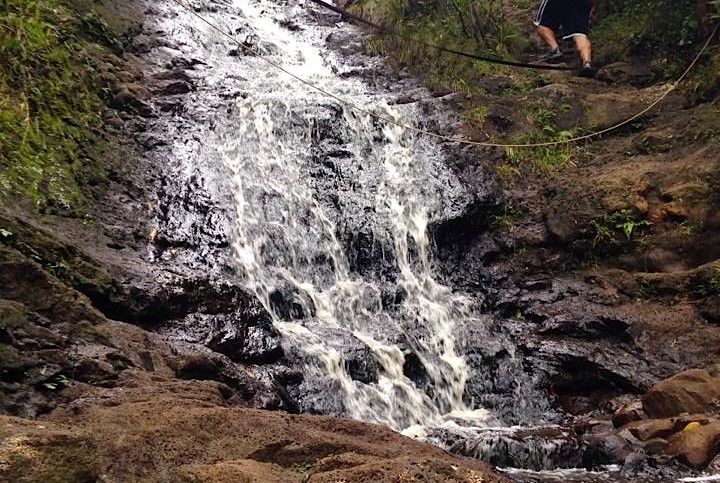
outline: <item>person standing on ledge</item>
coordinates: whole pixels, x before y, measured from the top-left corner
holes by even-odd
[[[544,60],[548,62],[557,61],[563,57],[556,36],[556,32],[562,29],[563,35],[563,40],[573,38],[582,63],[581,75],[588,76],[594,75],[595,71],[592,64],[592,46],[588,37],[592,0],[543,0],[534,23],[540,36],[547,44],[550,50]]]

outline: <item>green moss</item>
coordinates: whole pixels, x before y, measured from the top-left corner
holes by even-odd
[[[5,218],[0,215],[0,251],[5,247],[11,249],[40,264],[44,270],[72,287],[81,291],[90,289],[94,292],[103,292],[111,289],[112,281],[108,273],[96,262],[74,246],[64,244],[52,236],[11,218]],[[2,232],[10,234],[2,237]]]
[[[103,107],[97,75],[83,38],[83,31],[89,24],[76,18],[73,12],[56,0],[5,0],[1,12],[0,27],[0,200],[6,201],[16,195],[24,195],[31,198],[40,212],[80,213],[87,207],[97,187],[105,182],[105,169],[92,154],[103,141],[99,134],[102,123],[101,114]]]
[[[472,127],[481,131],[483,130],[488,114],[488,110],[486,106],[475,106],[463,112],[463,120],[469,124]]]
[[[550,174],[569,164],[580,149],[573,144],[559,144],[529,148],[506,148],[506,162],[500,166],[500,175],[505,179],[509,175],[519,175],[525,172],[532,171],[542,174]],[[512,144],[527,144],[562,141],[573,138],[581,134],[581,130],[560,130],[556,125],[557,113],[539,104],[530,104],[526,111],[527,119],[531,121],[535,129],[519,135],[511,137],[508,142]]]

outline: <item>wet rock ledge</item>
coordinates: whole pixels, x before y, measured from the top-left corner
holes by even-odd
[[[437,448],[411,440],[380,426],[323,417],[303,416],[254,409],[264,386],[250,376],[245,368],[214,352],[186,351],[137,326],[107,319],[86,296],[71,288],[16,250],[1,248],[0,253],[0,427],[0,480],[16,482],[207,482],[278,482],[395,481],[478,482],[502,482],[506,479],[492,475],[487,467],[478,461],[453,456]]]

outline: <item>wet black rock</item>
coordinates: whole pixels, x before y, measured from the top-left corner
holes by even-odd
[[[595,434],[586,437],[584,442],[587,448],[583,457],[582,466],[589,468],[599,468],[605,465],[614,464],[624,464],[625,460],[633,451],[633,441],[626,438],[618,434]]]
[[[194,88],[193,84],[186,81],[180,80],[170,81],[162,85],[155,91],[157,95],[162,96],[168,96],[172,95],[185,94],[191,92]]]
[[[271,317],[254,297],[238,287],[228,286],[219,286],[191,283],[192,291],[174,292],[166,290],[163,294],[170,297],[170,309],[166,309],[159,320],[163,320],[158,329],[162,334],[170,339],[202,344],[237,361],[260,364],[277,361],[283,355],[279,334],[272,324]]]
[[[259,364],[277,361],[282,357],[283,353],[280,343],[280,335],[269,320],[252,321],[258,325],[250,325],[246,314],[219,316],[212,317],[210,325],[210,332],[207,337],[206,345],[213,350],[229,356],[232,360]]]
[[[321,362],[315,359],[316,355],[310,355],[302,353],[299,348],[289,347],[285,356],[291,366],[309,370],[302,381],[291,380],[284,386],[301,412],[308,412],[316,414],[329,414],[340,416],[345,414],[343,391],[338,385],[340,383],[324,374],[320,377],[311,368]],[[377,382],[381,368],[374,356],[372,350],[363,342],[347,331],[340,329],[323,328],[319,331],[323,339],[338,341],[330,344],[332,347],[341,348],[339,363],[341,363],[349,376],[355,381],[368,384]]]
[[[298,320],[315,316],[315,308],[314,303],[311,298],[300,289],[288,283],[284,286],[276,288],[268,295],[272,310],[278,316],[284,320]]]
[[[521,353],[516,353],[514,343],[509,337],[503,337],[501,327],[494,318],[488,316],[477,320],[458,328],[456,339],[458,343],[458,352],[465,357],[467,363],[472,370],[466,385],[465,399],[473,405],[493,410],[496,416],[508,424],[521,424],[539,420],[555,420],[559,417],[551,408],[551,400],[542,388],[543,382],[542,373],[538,370],[533,378],[524,375],[523,358]]]
[[[344,392],[338,381],[326,378],[325,379],[311,380],[304,381],[298,385],[289,387],[287,392],[300,413],[331,415],[340,417],[346,414],[345,400],[343,396]]]
[[[182,57],[173,57],[165,66],[166,68],[171,69],[175,69],[177,68],[189,70],[193,70],[199,65],[207,65],[206,63],[198,59],[192,58],[190,59]]]
[[[430,439],[439,443],[453,453],[486,461],[494,466],[520,468],[537,470],[580,467],[583,460],[584,449],[578,436],[568,429],[557,427],[538,427],[521,429],[457,430],[436,430]]]
[[[538,332],[541,334],[549,336],[562,336],[586,340],[591,340],[604,339],[615,340],[619,343],[627,342],[631,342],[632,338],[628,331],[631,323],[626,320],[611,316],[595,316],[592,314],[583,313],[571,315],[566,313],[548,319],[544,322]]]

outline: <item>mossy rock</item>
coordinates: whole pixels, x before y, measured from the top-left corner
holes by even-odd
[[[0,299],[0,331],[16,329],[23,327],[27,324],[27,318],[24,305],[8,300]]]
[[[4,214],[0,211],[0,227],[11,235],[0,238],[0,249],[6,252],[8,261],[18,261],[19,256],[11,254],[19,252],[26,257],[40,264],[44,270],[72,287],[87,293],[100,294],[106,294],[112,290],[113,282],[111,277],[103,267],[76,247],[62,242],[48,232],[35,227],[28,222],[14,216]],[[6,259],[0,250],[0,260]]]
[[[0,343],[0,378],[4,380],[13,379],[21,375],[25,370],[33,365],[33,360],[25,356],[14,347],[10,345]]]
[[[29,197],[38,213],[80,215],[87,213],[106,185],[108,169],[106,157],[102,155],[103,147],[111,137],[103,131],[104,88],[98,65],[121,49],[122,42],[104,19],[120,17],[95,15],[94,10],[77,10],[60,0],[6,0],[0,15],[0,23],[9,27],[4,30],[13,33],[12,37],[0,33],[0,146],[0,202],[9,202],[18,197]],[[111,3],[103,1],[92,8],[108,7]]]

